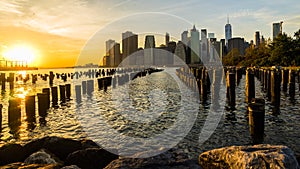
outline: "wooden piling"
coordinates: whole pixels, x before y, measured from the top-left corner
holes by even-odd
[[[15,90],[14,89],[14,73],[9,73],[8,82],[9,82],[10,90],[11,91]]]
[[[52,86],[54,87],[51,87],[52,103],[52,105],[55,106],[58,104],[58,90],[56,86]]]
[[[251,136],[254,144],[258,144],[263,142],[264,132],[265,111],[265,103],[264,99],[254,99],[248,104],[249,122],[249,127]]]
[[[17,98],[11,98],[10,100],[9,98],[8,114],[8,122],[10,126],[19,126],[21,121],[21,106],[20,108],[21,99]]]
[[[93,94],[91,93],[94,92],[94,80],[88,80],[87,83],[87,94],[89,95]]]
[[[66,101],[66,94],[65,85],[59,85],[60,91],[60,99],[61,103],[65,103]]]
[[[38,113],[40,117],[46,117],[48,108],[47,104],[48,100],[48,97],[46,93],[37,93],[38,101]]]
[[[246,94],[245,92],[246,96],[246,102],[249,103],[251,102],[252,98],[255,98],[255,85],[254,74],[252,70],[251,69],[247,69],[246,72],[246,80],[245,84]]]
[[[47,100],[46,105],[47,103],[47,109],[51,108],[50,107],[50,88],[43,88],[42,91],[43,94],[44,92],[47,96]]]
[[[289,79],[289,71],[287,70],[282,70],[282,90],[285,92],[287,92],[287,87]]]
[[[71,99],[71,84],[67,84],[65,85],[66,91],[66,99],[69,100]]]
[[[36,121],[35,116],[36,103],[35,102],[35,96],[33,95],[29,96],[26,96],[25,99],[25,106],[27,121],[30,122],[34,122]]]
[[[2,129],[2,110],[3,106],[4,105],[0,104],[0,132]]]
[[[102,83],[103,79],[104,78],[99,78],[97,79],[98,85],[98,90],[102,90],[103,88],[103,81]]]
[[[76,101],[77,103],[81,103],[82,99],[81,98],[81,85],[76,85],[75,88],[76,97]]]
[[[50,70],[49,75],[50,73],[49,78],[49,85],[52,86],[53,86],[53,81],[55,76],[52,70],[51,72]]]
[[[1,73],[1,78],[0,76],[1,84],[2,88],[1,86],[2,91],[5,91],[5,87],[6,83],[5,85],[6,82],[5,73]]]
[[[294,99],[295,95],[295,74],[293,70],[289,70],[289,78],[288,80],[289,84],[288,82],[289,88],[289,95],[291,99]]]
[[[271,101],[272,105],[278,108],[279,110],[280,104],[280,76],[279,78],[280,74],[276,71],[278,70],[272,70],[271,75]]]
[[[235,104],[236,99],[235,92],[236,82],[236,78],[235,80],[236,76],[235,73],[228,73],[227,76],[227,88],[228,88],[227,92],[229,92],[228,95],[228,102],[230,107],[233,108],[234,108],[236,103]]]
[[[86,81],[82,81],[82,93],[85,94],[86,94],[87,90],[87,82]]]

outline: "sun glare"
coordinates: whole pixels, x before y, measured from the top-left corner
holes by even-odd
[[[23,46],[17,46],[10,48],[7,49],[3,54],[3,55],[7,60],[14,61],[22,61],[27,63],[28,64],[32,64],[35,58],[35,53],[34,49],[28,46],[21,45]]]

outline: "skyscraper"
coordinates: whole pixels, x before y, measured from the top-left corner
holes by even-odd
[[[258,47],[259,47],[260,43],[260,33],[261,32],[257,31],[255,33],[255,46]]]
[[[125,59],[125,58],[138,50],[138,35],[133,33],[129,31],[128,31],[124,33],[122,33],[122,45],[123,59],[121,60]]]
[[[110,39],[106,41],[106,56],[108,56],[106,59],[106,66],[114,66],[115,57],[114,56],[114,46],[116,42],[114,41],[116,40],[112,40]]]
[[[200,58],[199,54],[200,50],[199,35],[199,31],[195,28],[195,24],[192,29],[190,31],[190,40],[191,56],[191,64],[201,63],[200,62]]]
[[[155,43],[155,39],[154,35],[146,35],[145,39],[144,52],[144,64],[150,66],[152,66],[154,62],[153,63],[154,59],[154,55]]]
[[[208,53],[209,51],[208,46],[207,31],[206,29],[201,29],[201,43],[200,50],[201,60],[203,63],[207,63],[209,61],[209,57]]]
[[[165,44],[167,47],[170,40],[170,38],[169,33],[166,33],[165,38]]]
[[[231,50],[235,49],[239,49],[238,50],[240,54],[240,55],[244,56],[245,52],[245,43],[244,38],[237,37],[235,38],[231,38],[228,42],[228,54]]]
[[[184,31],[183,33],[182,31],[181,38],[182,43],[184,43],[187,47],[188,41],[188,31]]]
[[[186,55],[185,44],[183,42],[179,41],[177,44],[174,54],[175,55],[174,59],[175,59],[174,63],[175,65],[179,65],[183,62],[186,63]],[[176,59],[182,59],[180,60],[176,61],[178,60]]]
[[[228,40],[232,38],[232,28],[230,23],[229,22],[229,17],[227,17],[227,24],[225,26],[225,41],[227,48],[228,46]]]
[[[279,23],[273,23],[273,40],[280,34],[282,34],[282,26],[283,22],[282,21]]]

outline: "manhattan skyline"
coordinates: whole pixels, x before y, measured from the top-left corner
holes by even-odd
[[[131,31],[139,34],[139,47],[143,47],[144,35],[149,34],[155,35],[157,45],[164,44],[164,38],[165,32],[169,33],[172,40],[179,41],[182,32],[189,29],[195,24],[198,30],[207,29],[208,33],[215,33],[215,37],[219,40],[225,38],[225,34],[224,27],[227,22],[227,16],[229,16],[232,29],[232,37],[243,37],[247,41],[254,40],[254,35],[257,30],[266,38],[272,38],[272,23],[283,21],[283,32],[291,35],[299,29],[300,25],[300,3],[295,0],[291,1],[254,1],[248,2],[226,1],[214,1],[210,2],[193,0],[189,1],[153,1],[135,0],[119,1],[115,0],[109,1],[92,0],[92,1],[81,0],[51,1],[31,1],[21,0],[11,2],[7,0],[0,1],[0,37],[1,53],[15,44],[25,44],[34,48],[37,56],[35,65],[40,66],[71,66],[75,64],[82,48],[85,44],[98,30],[109,29],[109,33],[98,45],[101,58],[105,52],[105,40],[112,39],[121,42],[120,32]],[[142,18],[147,15],[151,15],[154,24],[155,18],[161,19],[157,23],[158,27],[150,27],[143,22]],[[169,24],[160,24],[164,22],[162,15],[166,18],[176,18],[183,22],[179,24],[170,22]],[[124,26],[123,20],[130,21],[131,27]],[[55,55],[57,59],[52,59]]]

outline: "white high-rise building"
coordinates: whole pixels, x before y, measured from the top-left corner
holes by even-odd
[[[280,34],[282,34],[282,22],[283,24],[282,20],[280,23],[273,23],[273,40]]]
[[[191,64],[201,63],[200,62],[200,57],[199,53],[200,53],[199,32],[195,27],[195,26],[194,24],[193,29],[190,30],[190,40],[191,56]]]

